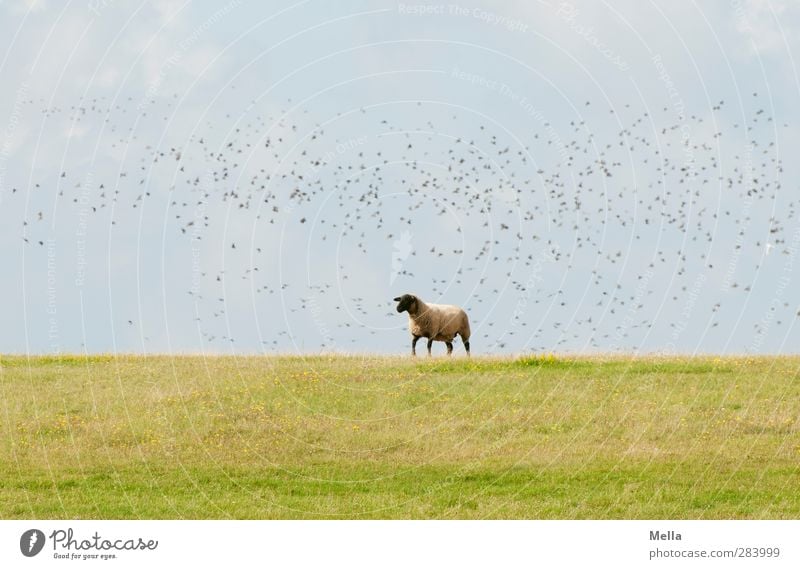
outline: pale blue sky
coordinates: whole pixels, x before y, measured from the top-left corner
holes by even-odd
[[[799,8],[787,0],[718,2],[486,2],[423,4],[388,2],[58,2],[0,1],[0,254],[5,262],[0,352],[342,351],[404,353],[409,350],[405,316],[394,313],[391,297],[411,291],[430,301],[461,304],[472,318],[474,352],[562,351],[797,352],[799,299],[797,130]]]

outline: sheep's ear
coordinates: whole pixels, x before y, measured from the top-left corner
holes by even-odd
[[[395,302],[399,302],[401,299],[401,297],[397,297],[393,299]]]

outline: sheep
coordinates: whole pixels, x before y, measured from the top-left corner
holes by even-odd
[[[453,346],[452,341],[456,334],[461,336],[467,355],[470,356],[470,327],[468,317],[464,310],[457,306],[453,305],[427,304],[414,295],[406,294],[393,299],[398,303],[396,310],[400,313],[407,311],[409,320],[409,330],[412,336],[412,356],[416,356],[416,341],[421,337],[427,338],[427,348],[429,357],[433,341],[442,341],[446,343],[448,356],[452,354]]]

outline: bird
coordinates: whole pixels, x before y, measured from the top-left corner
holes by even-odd
[[[737,109],[729,109],[726,96],[714,97],[709,106],[677,113],[674,107],[588,99],[563,118],[541,119],[523,115],[513,131],[430,101],[399,102],[393,109],[366,105],[328,117],[322,108],[286,101],[230,109],[230,130],[204,117],[187,136],[161,137],[134,136],[129,115],[135,103],[102,98],[46,106],[36,98],[24,102],[53,120],[75,117],[104,126],[100,142],[123,159],[108,170],[73,164],[36,172],[28,188],[17,184],[4,196],[22,211],[19,245],[46,260],[51,233],[67,211],[80,227],[107,229],[113,241],[149,231],[164,235],[170,251],[166,287],[186,287],[192,308],[184,314],[206,345],[245,346],[245,319],[263,334],[251,344],[274,352],[299,346],[298,334],[308,350],[355,344],[367,336],[374,346],[395,346],[397,330],[385,298],[387,289],[417,290],[426,300],[455,302],[474,315],[474,336],[486,345],[482,353],[505,353],[511,350],[638,351],[670,344],[692,347],[700,330],[718,345],[727,346],[740,315],[754,325],[765,319],[764,311],[744,314],[741,308],[765,290],[774,296],[780,272],[794,263],[800,240],[793,231],[799,204],[784,180],[786,165],[776,142],[793,127],[763,104],[756,91]],[[173,112],[174,95],[146,103],[141,120],[165,121]],[[757,328],[765,333],[788,324],[783,316]],[[792,289],[785,287],[779,296],[791,301],[785,311],[797,309]],[[151,251],[139,259],[154,268],[163,260]],[[25,210],[26,200],[35,198],[36,209]]]

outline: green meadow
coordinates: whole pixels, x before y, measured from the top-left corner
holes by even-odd
[[[800,358],[790,357],[638,357],[421,358],[337,355],[306,357],[106,356],[0,357],[0,519],[113,519],[464,518],[567,519],[800,518]]]

